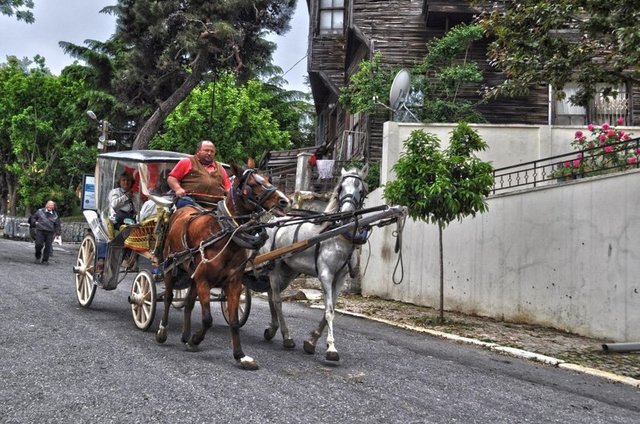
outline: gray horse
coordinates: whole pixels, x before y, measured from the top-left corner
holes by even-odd
[[[273,268],[269,273],[270,286],[268,297],[271,315],[271,323],[264,333],[265,340],[271,340],[280,327],[285,348],[292,348],[296,345],[291,338],[282,311],[281,292],[288,287],[292,280],[300,274],[316,277],[321,281],[325,309],[323,317],[318,326],[304,343],[304,351],[313,355],[318,340],[327,325],[328,326],[326,360],[339,361],[339,356],[334,341],[333,325],[335,304],[351,264],[355,243],[360,241],[353,238],[354,234],[344,234],[327,239],[305,250],[277,260],[272,264]],[[259,253],[263,253],[309,239],[332,227],[347,223],[353,216],[350,212],[361,209],[366,195],[366,186],[364,182],[368,168],[366,164],[362,170],[354,169],[342,170],[340,182],[336,186],[324,213],[343,212],[344,221],[316,223],[306,222],[280,227],[268,228],[269,239]]]

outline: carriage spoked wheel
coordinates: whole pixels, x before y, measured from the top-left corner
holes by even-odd
[[[136,276],[132,284],[131,293],[128,300],[131,305],[132,316],[135,324],[138,329],[145,331],[150,327],[154,320],[156,311],[157,290],[153,275],[147,270],[141,270]]]
[[[238,312],[239,326],[241,327],[247,322],[249,315],[251,307],[251,293],[250,288],[244,287],[240,297]],[[230,317],[228,312],[225,292],[222,288],[219,295],[219,301],[220,299],[222,313],[225,320],[229,325],[230,321]]]
[[[76,295],[79,304],[83,307],[87,308],[91,305],[98,287],[94,281],[94,269],[96,250],[96,244],[93,235],[89,234],[84,237],[80,246],[75,267],[74,266]]]

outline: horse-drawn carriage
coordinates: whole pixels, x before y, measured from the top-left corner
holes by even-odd
[[[312,354],[323,329],[328,328],[326,359],[336,361],[340,358],[334,345],[333,322],[335,302],[346,273],[350,270],[354,244],[366,241],[366,232],[374,226],[381,226],[396,222],[399,226],[406,213],[405,208],[384,206],[362,209],[366,195],[365,172],[355,169],[344,171],[324,212],[308,215],[283,216],[291,202],[254,168],[243,169],[234,163],[230,169],[233,180],[231,191],[210,210],[188,207],[173,210],[173,198],[166,185],[166,177],[174,165],[186,155],[172,152],[139,150],[98,155],[95,177],[95,208],[83,210],[92,231],[82,240],[74,270],[76,294],[81,307],[90,307],[98,287],[108,290],[115,289],[128,273],[136,268],[129,298],[134,322],[139,329],[146,330],[153,322],[158,300],[165,305],[156,338],[159,343],[166,341],[169,306],[184,305],[182,340],[189,349],[196,350],[211,326],[210,301],[219,301],[231,332],[233,355],[243,368],[256,369],[257,362],[242,352],[238,331],[248,318],[251,302],[251,289],[268,292],[272,320],[264,334],[266,340],[272,339],[280,327],[286,348],[295,346],[289,335],[282,312],[280,293],[299,272],[319,277],[323,288],[325,312],[318,326],[304,344],[304,350]],[[115,230],[108,217],[108,197],[122,171],[130,171],[136,178],[138,210],[153,212]],[[197,332],[191,333],[191,313],[197,299],[201,302],[202,326]]]
[[[167,151],[135,150],[100,154],[97,160],[93,188],[90,192],[95,196],[95,202],[88,202],[91,207],[82,211],[90,228],[81,243],[74,268],[76,294],[79,305],[89,308],[98,289],[113,290],[130,275],[134,273],[129,300],[133,319],[136,326],[142,330],[148,329],[154,320],[157,302],[163,300],[165,294],[162,284],[162,265],[160,261],[162,244],[174,199],[166,183],[166,177],[176,163],[189,155]],[[109,218],[109,193],[118,183],[118,176],[125,171],[134,176],[134,204],[139,212],[135,221],[116,230]],[[247,289],[243,292],[239,309],[241,325],[245,323],[249,316],[251,303],[251,291]],[[224,318],[229,321],[224,290],[217,289],[211,291],[211,300],[220,301]],[[177,309],[183,306],[187,288],[179,286],[175,290],[172,303]]]

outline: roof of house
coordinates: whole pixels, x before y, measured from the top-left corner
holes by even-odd
[[[259,166],[260,169],[270,169],[286,167],[295,167],[297,164],[297,158],[300,153],[314,153],[318,148],[318,146],[310,146],[289,150],[284,150],[270,151],[261,159]]]

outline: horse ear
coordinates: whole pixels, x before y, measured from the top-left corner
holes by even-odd
[[[366,178],[367,175],[369,170],[369,163],[366,163],[362,169],[361,170],[361,176],[362,178]]]
[[[255,161],[253,158],[249,157],[247,161],[247,167],[250,168],[256,168]]]
[[[244,171],[244,169],[240,166],[235,163],[232,163],[231,166],[233,173],[236,177],[241,177]]]

